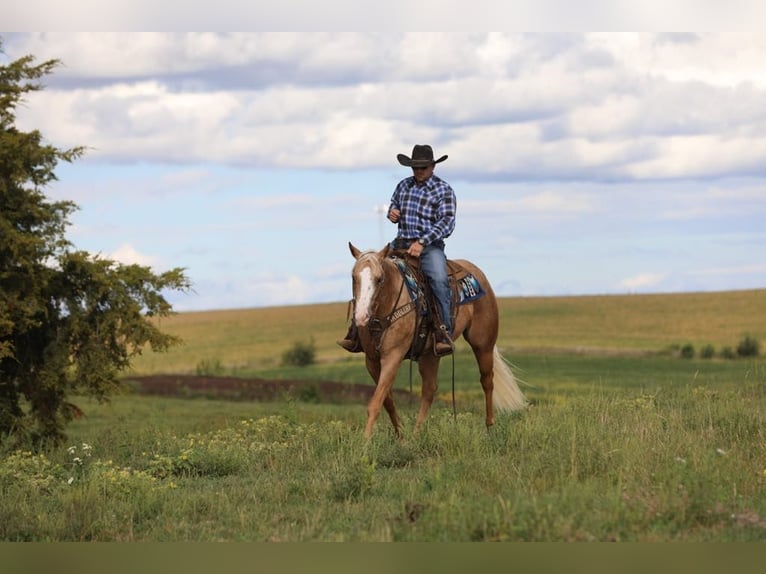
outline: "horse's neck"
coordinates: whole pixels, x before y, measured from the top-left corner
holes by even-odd
[[[388,307],[390,311],[402,304],[402,298],[407,296],[407,291],[404,286],[404,280],[399,270],[394,262],[389,259],[384,259],[382,267],[385,275],[383,284],[385,288],[379,290],[377,303],[380,310],[386,309]]]

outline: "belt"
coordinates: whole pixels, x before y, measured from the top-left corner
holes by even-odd
[[[417,238],[406,238],[396,237],[391,243],[391,247],[396,250],[407,250],[412,243],[417,241]],[[444,241],[440,239],[428,244],[433,247],[444,249]]]
[[[411,244],[418,239],[412,239],[397,237],[391,243],[392,248],[398,250],[404,250],[408,249]]]

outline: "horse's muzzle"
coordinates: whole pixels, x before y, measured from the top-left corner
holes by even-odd
[[[355,323],[359,327],[366,327],[371,317],[370,313],[367,311],[357,311],[354,316]]]

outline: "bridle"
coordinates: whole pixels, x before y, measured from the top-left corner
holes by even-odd
[[[353,271],[356,280],[357,268],[364,260],[372,261],[374,265],[380,266],[380,278],[376,283],[374,292],[371,298],[370,307],[370,318],[368,324],[368,328],[376,343],[376,350],[380,350],[384,334],[393,323],[412,312],[420,308],[425,303],[420,299],[410,300],[403,305],[397,307],[405,288],[405,283],[402,279],[397,296],[393,300],[392,308],[386,315],[378,315],[380,303],[378,298],[385,283],[386,275],[383,262],[378,259],[375,252],[361,254]],[[355,313],[356,301],[356,292],[351,302]],[[413,343],[418,331],[416,317],[416,323],[413,335]]]

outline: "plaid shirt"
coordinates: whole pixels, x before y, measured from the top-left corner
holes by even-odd
[[[455,228],[456,198],[454,191],[449,184],[433,174],[424,184],[419,185],[413,176],[408,177],[399,182],[391,199],[390,209],[395,208],[400,210],[401,216],[398,225],[398,237],[409,239],[424,238],[426,245],[450,236]]]

